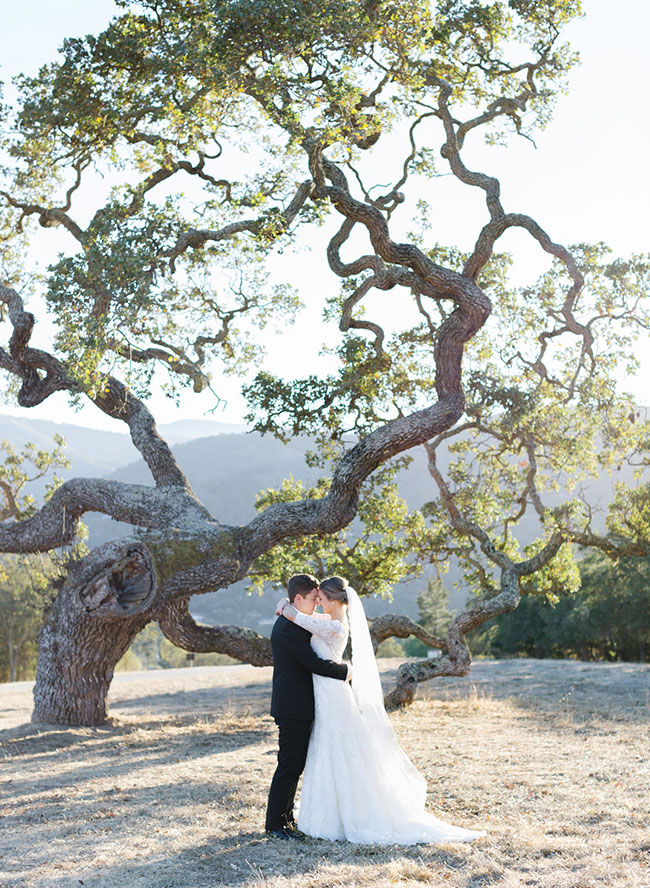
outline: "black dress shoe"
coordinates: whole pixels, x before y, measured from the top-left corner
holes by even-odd
[[[275,830],[268,829],[265,831],[267,835],[286,840],[290,839],[301,840],[305,840],[305,834],[299,830],[287,825],[279,829]]]

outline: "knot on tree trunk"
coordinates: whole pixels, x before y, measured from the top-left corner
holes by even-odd
[[[80,603],[87,613],[122,616],[129,616],[146,610],[153,600],[157,587],[156,577],[151,557],[146,547],[134,544],[128,548],[123,556],[98,573],[85,585],[81,587],[78,593]]]

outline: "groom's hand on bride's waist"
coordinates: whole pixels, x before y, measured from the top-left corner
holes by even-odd
[[[346,664],[348,669],[348,672],[346,677],[345,682],[351,682],[352,678],[352,667],[350,664]]]

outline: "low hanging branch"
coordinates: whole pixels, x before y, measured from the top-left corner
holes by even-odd
[[[165,636],[175,645],[191,652],[213,652],[217,651],[256,666],[268,666],[273,664],[270,640],[249,629],[236,626],[209,626],[198,624],[189,613],[189,598],[173,600],[158,614],[158,623]]]

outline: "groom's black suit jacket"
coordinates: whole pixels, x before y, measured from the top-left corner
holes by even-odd
[[[336,679],[345,680],[348,669],[347,665],[320,658],[310,646],[311,634],[303,628],[279,615],[274,625],[270,636],[274,665],[271,708],[271,715],[277,719],[303,719],[310,720],[314,718],[314,702],[312,673]]]

